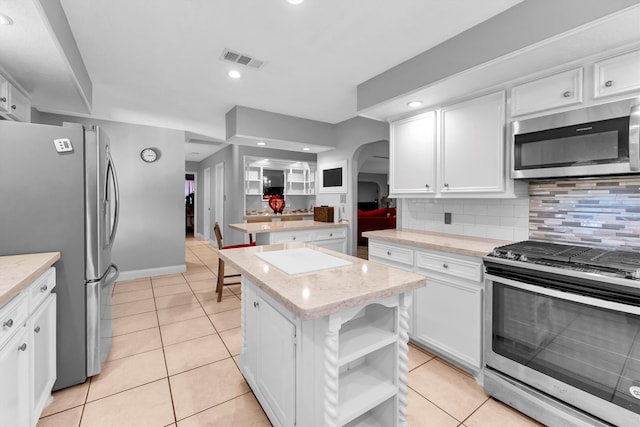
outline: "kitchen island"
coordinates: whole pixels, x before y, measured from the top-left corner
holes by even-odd
[[[289,243],[219,251],[221,259],[242,273],[242,330],[241,371],[273,424],[281,426],[355,426],[360,425],[407,426],[407,353],[409,310],[413,290],[426,284],[423,276],[352,257],[302,242]]]
[[[348,222],[330,223],[311,220],[268,222],[228,224],[229,228],[249,234],[256,234],[256,245],[265,245],[297,241],[308,242],[329,249],[345,253],[347,245],[346,243],[348,228]]]

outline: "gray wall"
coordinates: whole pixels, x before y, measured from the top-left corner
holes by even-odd
[[[211,199],[211,221],[214,222],[214,215],[215,165],[222,162],[225,168],[225,187],[224,226],[222,232],[225,245],[244,243],[245,234],[227,228],[228,224],[244,222],[244,156],[253,156],[301,161],[311,161],[316,162],[317,154],[304,153],[232,144],[206,158],[198,164],[197,188],[196,197],[197,202],[196,225],[196,232],[197,236],[204,236],[204,226],[210,227],[211,238],[213,239],[213,223],[204,225],[204,205],[203,201],[204,177],[204,170],[210,167],[211,175],[210,195]]]
[[[114,262],[121,268],[121,279],[176,273],[185,269],[184,183],[185,164],[184,147],[185,136],[183,131],[77,117],[40,113],[37,118],[39,123],[60,125],[63,121],[98,125],[108,135],[119,181],[121,197],[121,210],[119,226],[112,253]],[[140,151],[146,147],[156,147],[161,153],[158,162],[147,164],[140,159]]]

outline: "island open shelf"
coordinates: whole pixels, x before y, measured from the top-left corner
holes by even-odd
[[[220,251],[221,258],[242,273],[242,328],[241,371],[272,423],[278,426],[363,426],[367,425],[407,426],[407,383],[408,377],[407,352],[409,312],[412,290],[425,285],[423,276],[366,261],[306,243],[297,242]],[[301,274],[289,275],[256,255],[266,251],[290,251],[305,248],[348,261],[346,266],[323,269]]]

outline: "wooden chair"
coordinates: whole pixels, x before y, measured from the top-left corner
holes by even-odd
[[[238,281],[225,283],[225,279],[242,276],[239,274],[233,274],[225,275],[224,261],[218,257],[218,270],[216,291],[217,293],[217,302],[221,301],[224,285],[238,284],[242,282]],[[246,244],[242,244],[225,246],[223,244],[223,240],[219,224],[215,221],[214,228],[214,232],[219,249],[229,249],[256,246],[250,234],[250,243]]]

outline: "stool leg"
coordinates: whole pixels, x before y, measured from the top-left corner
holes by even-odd
[[[217,302],[221,301],[224,283],[224,262],[221,260],[219,260],[218,265],[218,273],[216,291],[218,294],[217,298]]]

